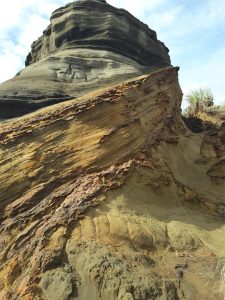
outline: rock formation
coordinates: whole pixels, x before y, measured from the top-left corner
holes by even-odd
[[[183,124],[180,113],[182,95],[177,78],[178,69],[170,67],[117,85],[93,92],[71,101],[57,104],[13,121],[3,122],[0,127],[1,200],[0,287],[3,299],[83,299],[220,299],[218,271],[212,276],[219,258],[225,251],[225,205],[224,192],[225,188],[224,165],[225,158],[224,126],[210,137],[208,132],[201,135],[192,134]],[[210,289],[215,283],[215,290]]]
[[[5,300],[154,300],[223,300],[224,284],[222,278],[225,262],[225,127],[222,118],[219,123],[196,134],[187,128],[181,116],[182,93],[178,81],[178,68],[170,66],[164,67],[157,65],[155,71],[115,84],[112,76],[122,74],[117,79],[130,77],[125,68],[117,66],[108,79],[108,86],[102,85],[99,89],[85,88],[81,96],[39,110],[13,120],[0,122],[0,299]],[[21,72],[29,75],[26,80],[32,81],[30,70],[47,69],[51,60],[56,64],[56,56],[63,63],[68,59],[76,59],[68,54],[76,51],[76,47],[68,48],[70,41],[60,37],[75,38],[68,30],[78,16],[84,15],[84,3],[92,8],[90,14],[111,9],[110,19],[120,14],[122,22],[135,23],[137,28],[147,28],[126,12],[112,8],[103,1],[86,1],[71,4],[53,13],[51,26],[57,23],[60,34],[52,34],[52,26],[48,29],[40,40],[33,45],[33,49],[27,60],[28,67]],[[126,63],[125,54],[93,47],[92,52],[100,56],[109,51],[114,59],[117,54]],[[129,58],[130,66],[140,65],[148,58],[132,54]],[[62,42],[52,54],[47,45],[58,38]],[[49,93],[50,79],[46,76],[44,93]],[[104,38],[104,33],[100,32],[99,41]],[[97,35],[94,23],[92,34]],[[61,84],[57,78],[55,88]],[[103,23],[105,15],[101,14],[101,18]],[[87,60],[94,61],[87,54]],[[63,87],[71,86],[66,82]],[[156,45],[163,46],[155,40]]]
[[[156,33],[126,11],[122,9],[118,9],[100,0],[79,0],[57,10],[51,15],[51,23],[40,38],[32,44],[32,49],[26,60],[26,67],[13,78],[0,85],[0,118],[14,117],[34,110],[41,107],[74,98],[94,89],[144,74],[152,70],[170,65],[168,50],[157,38]]]

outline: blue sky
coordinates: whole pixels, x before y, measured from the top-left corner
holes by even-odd
[[[180,66],[180,84],[185,95],[194,88],[203,87],[208,87],[212,90],[216,104],[225,103],[225,5],[225,0],[140,0],[136,1],[128,0],[108,0],[109,3],[115,6],[127,9],[138,18],[149,25],[150,28],[156,31],[159,39],[164,42],[170,50],[171,61],[173,65]],[[66,0],[18,0],[13,3],[10,1],[5,1],[1,5],[0,18],[1,22],[0,31],[0,82],[4,81],[15,75],[24,65],[25,58],[30,49],[31,43],[40,36],[49,22],[49,18],[53,10],[62,5],[68,4]]]

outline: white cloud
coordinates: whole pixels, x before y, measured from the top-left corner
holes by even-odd
[[[135,1],[127,0],[123,0],[117,1],[119,0],[108,0],[107,2],[112,5],[117,7],[126,9],[127,10],[138,18],[143,19],[143,15],[144,17],[148,12],[148,11],[156,9],[159,5],[164,5],[162,4],[166,2],[166,0],[153,0],[149,1],[143,0]]]
[[[222,45],[222,38],[225,34],[224,22],[225,18],[225,0],[201,0],[195,1],[179,0],[141,0],[137,1],[127,0],[108,0],[109,4],[126,9],[141,20],[149,25],[149,27],[156,31],[159,39],[163,41],[169,48],[173,64],[181,66],[180,75],[181,86],[186,94],[189,89],[201,86],[207,86],[211,88],[215,96],[217,102],[225,102],[225,86],[223,82],[225,66],[225,43]],[[12,77],[17,71],[23,67],[26,56],[30,50],[30,44],[40,36],[49,23],[49,18],[52,12],[60,6],[67,4],[68,0],[18,0],[13,3],[10,1],[6,1],[1,5],[0,16],[1,21],[0,34],[0,82]]]
[[[187,68],[180,71],[181,77],[181,81],[183,84],[183,91],[185,95],[192,89],[202,87],[209,87],[212,91],[216,103],[218,104],[225,103],[225,90],[224,86],[225,70],[225,43],[224,46],[219,49],[215,52],[214,52],[212,56],[206,56],[203,61],[200,60],[199,62],[191,66],[191,71]]]
[[[42,33],[49,23],[49,18],[52,12],[61,5],[67,4],[67,0],[50,0],[46,1],[42,0],[17,0],[13,5],[11,1],[6,1],[1,5],[0,16],[1,21],[0,32],[0,41],[1,45],[0,52],[0,82],[7,80],[13,76],[22,68],[23,68],[26,56],[30,50],[30,47],[33,41],[37,39]]]

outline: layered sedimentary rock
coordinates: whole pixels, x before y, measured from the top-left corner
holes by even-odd
[[[176,68],[169,67],[120,84],[90,93],[82,97],[46,108],[34,113],[0,125],[0,186],[0,205],[1,209],[0,230],[0,296],[10,299],[50,299],[54,300],[81,299],[111,300],[144,299],[223,299],[220,283],[221,259],[225,249],[225,205],[224,192],[225,188],[224,167],[224,125],[209,138],[209,132],[198,134],[191,133],[182,122],[180,111],[182,94],[178,82]]]
[[[157,39],[156,34],[126,11],[112,7],[103,0],[79,0],[59,9],[52,14],[51,23],[40,38],[32,44],[32,49],[26,60],[26,67],[16,77],[0,85],[0,116],[5,118],[20,115],[56,103],[25,116],[0,123],[0,300],[34,299],[47,300],[165,300],[220,300],[224,299],[225,247],[225,128],[221,112],[215,113],[217,120],[214,124],[202,121],[196,125],[190,119],[185,121],[191,130],[186,127],[180,113],[182,94],[178,81],[178,68],[171,67],[167,48]]]
[[[80,0],[67,5],[55,11],[51,17],[51,23],[40,38],[32,44],[32,49],[26,60],[26,68],[22,70],[13,78],[0,85],[0,118],[7,118],[24,114],[44,106],[81,96],[87,92],[114,83],[146,73],[152,70],[170,65],[168,50],[163,43],[157,40],[156,33],[126,11],[122,9],[118,9],[100,0]]]

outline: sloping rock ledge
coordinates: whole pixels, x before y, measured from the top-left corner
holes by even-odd
[[[182,93],[177,80],[178,69],[169,67],[108,88],[91,93],[77,99],[55,105],[18,119],[0,124],[0,159],[1,173],[0,206],[1,210],[0,223],[0,296],[4,299],[79,299],[172,299],[223,299],[218,287],[214,292],[206,283],[225,247],[224,235],[225,231],[224,219],[225,211],[223,166],[224,168],[223,131],[215,138],[221,147],[219,152],[213,151],[212,139],[189,132],[183,124],[180,114]],[[215,271],[215,276],[209,280],[211,284],[219,285],[219,274]]]

